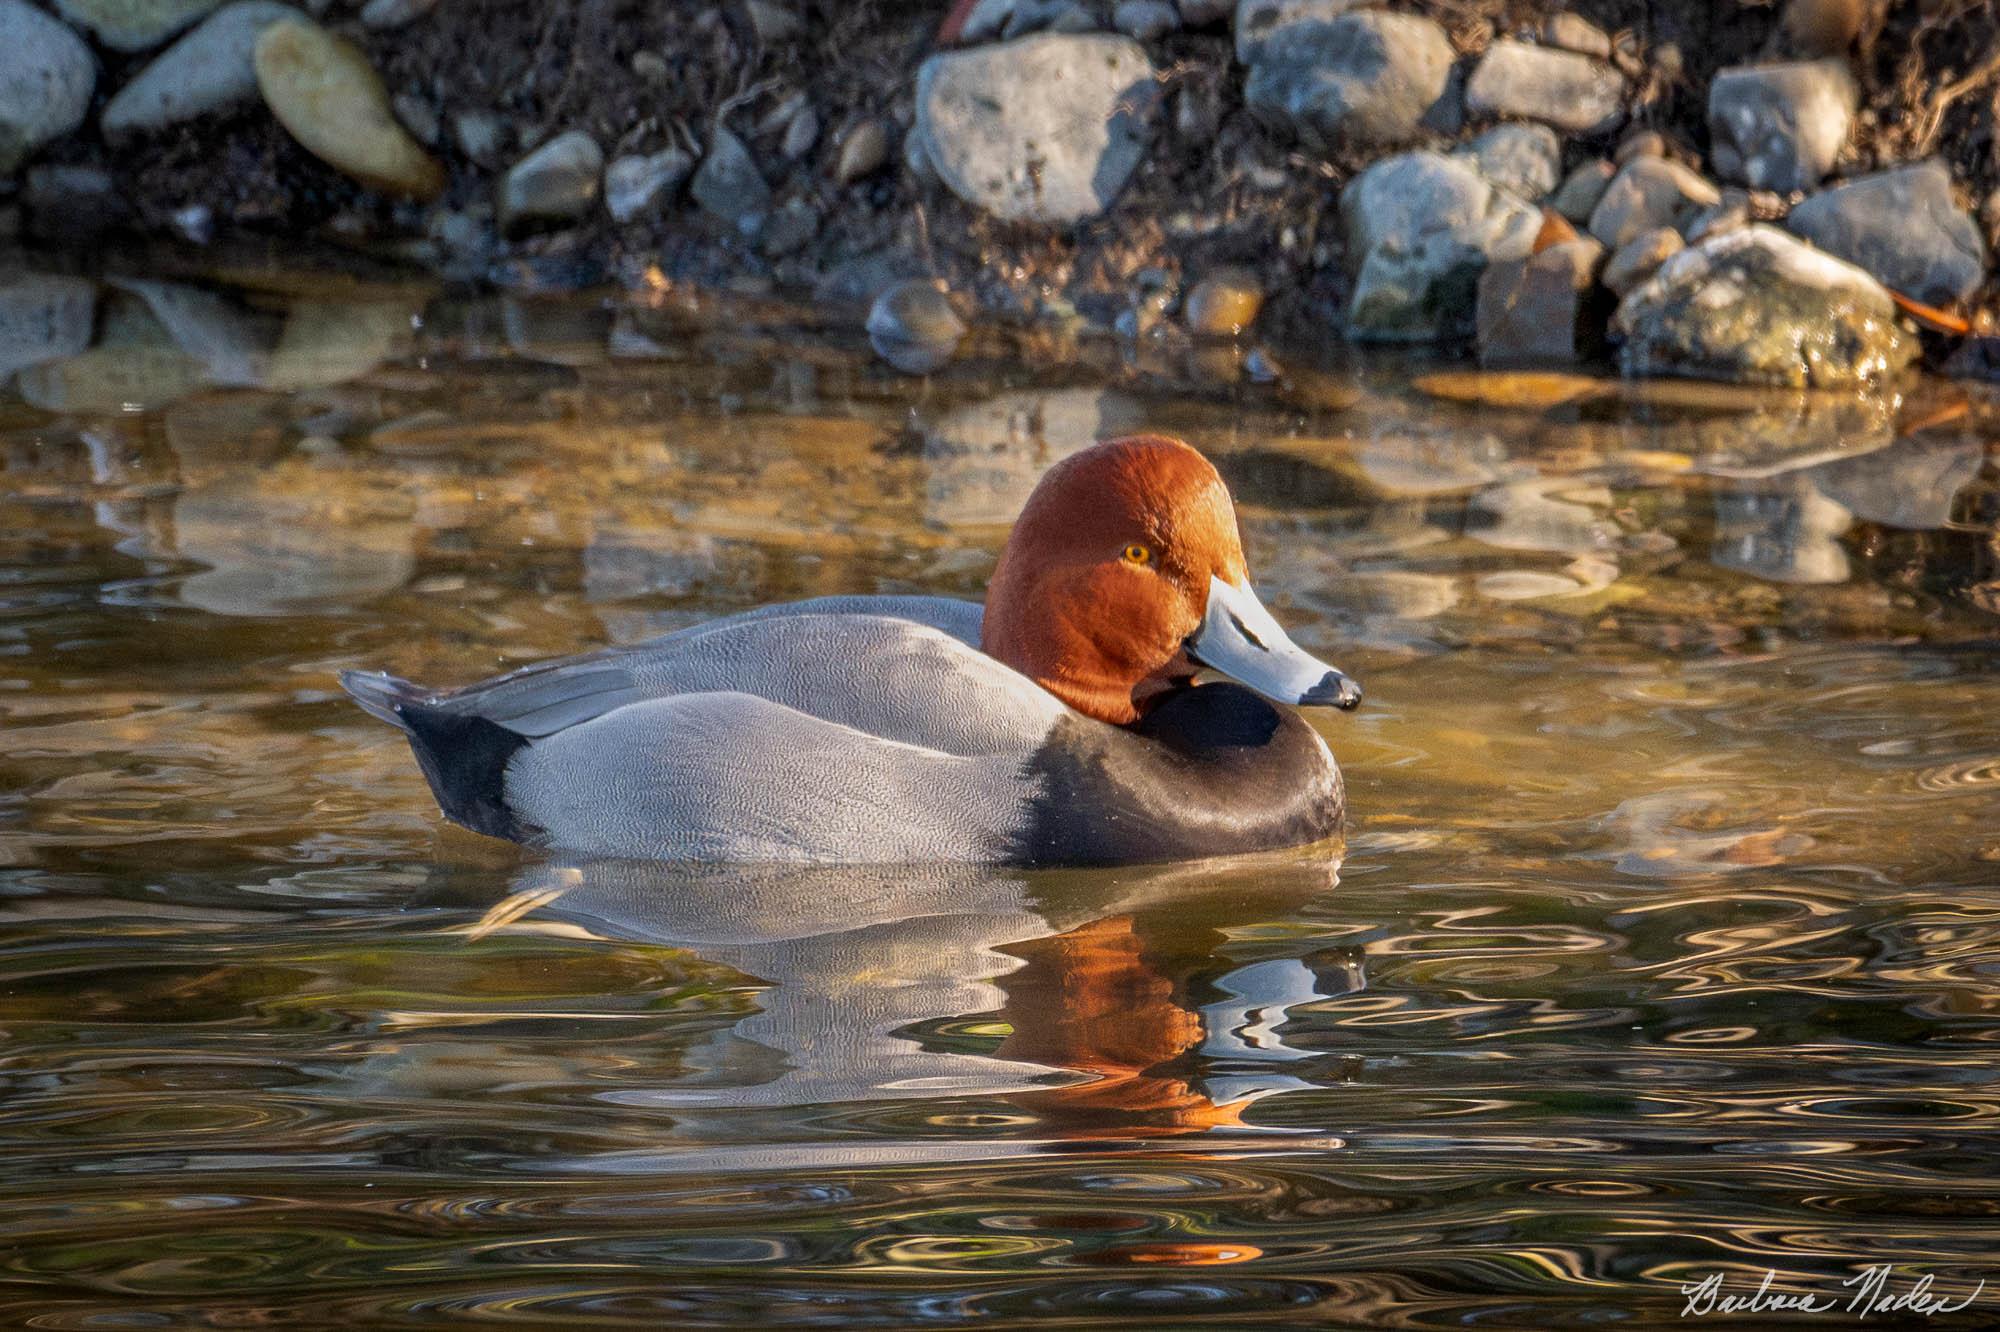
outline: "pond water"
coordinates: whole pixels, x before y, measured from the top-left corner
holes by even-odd
[[[2000,1309],[2000,400],[1935,382],[1860,401],[1558,377],[1491,379],[1453,364],[983,332],[954,367],[926,381],[895,376],[847,326],[750,299],[485,297],[251,266],[171,280],[12,275],[0,297],[0,799],[0,1323],[39,1327],[577,1322],[595,1326],[974,1324],[1568,1328],[1675,1325],[1703,1279],[1839,1302],[1840,1313],[1760,1312],[1751,1323],[1846,1321],[1864,1268],[1964,1307],[1924,1326],[1994,1326]],[[1365,682],[1363,710],[1314,717],[1347,770],[1353,813],[1346,849],[1153,869],[1030,874],[925,866],[818,872],[551,863],[440,825],[406,748],[338,694],[337,669],[378,666],[442,684],[768,602],[843,591],[980,595],[1010,518],[1043,467],[1099,435],[1142,425],[1185,435],[1215,458],[1238,497],[1253,576],[1298,639]]]

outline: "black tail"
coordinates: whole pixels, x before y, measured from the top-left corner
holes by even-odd
[[[414,754],[445,816],[481,834],[517,841],[530,841],[538,830],[516,818],[506,803],[505,773],[512,756],[528,743],[525,737],[485,717],[457,714],[437,706],[411,701],[396,706],[397,720],[407,730]]]

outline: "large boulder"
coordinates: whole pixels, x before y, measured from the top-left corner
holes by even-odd
[[[11,173],[45,144],[79,128],[87,113],[96,82],[96,63],[87,45],[68,27],[23,0],[0,0],[0,173]]]
[[[1611,65],[1575,52],[1539,46],[1512,39],[1493,41],[1470,76],[1465,89],[1466,109],[1474,115],[1541,121],[1576,133],[1608,133],[1624,118],[1627,86],[1624,76]]]
[[[1788,228],[1821,248],[1867,270],[1891,288],[1924,303],[1943,306],[1971,295],[1984,276],[1988,256],[1977,225],[1953,198],[1949,172],[1942,163],[1932,160],[1889,170],[1835,186],[1798,204],[1786,219]]]
[[[1905,368],[1918,352],[1915,338],[1902,327],[1889,294],[1867,273],[1768,225],[1752,225],[1710,236],[1666,260],[1651,278],[1624,297],[1611,324],[1614,337],[1622,340],[1621,367],[1629,375],[1670,374],[1796,387],[1833,388],[1867,385]]]
[[[267,26],[288,19],[304,19],[298,10],[274,0],[242,0],[219,9],[157,58],[115,94],[100,116],[100,128],[109,139],[162,128],[254,100],[259,95],[253,58],[256,41]]]
[[[1424,118],[1445,92],[1455,55],[1443,29],[1429,18],[1372,10],[1343,14],[1330,23],[1297,24],[1296,40],[1270,46],[1245,78],[1246,105],[1269,121],[1287,127],[1308,144],[1324,149],[1341,145],[1374,146],[1406,143],[1420,134]]]
[[[1042,34],[1010,42],[931,56],[918,72],[916,133],[928,162],[957,196],[1001,219],[1067,224],[1102,213],[1120,192],[1150,145],[1150,118],[1160,94],[1157,75],[1141,46],[1126,36],[1106,34]]]
[[[1782,193],[1815,188],[1832,169],[1851,127],[1858,101],[1858,89],[1843,60],[1823,60],[1727,68],[1717,74],[1709,87],[1708,110],[1714,169],[1723,179]]]
[[[1358,175],[1342,190],[1340,209],[1355,277],[1348,310],[1348,334],[1363,340],[1422,341],[1464,336],[1472,332],[1477,279],[1490,260],[1526,257],[1542,222],[1538,212],[1489,182],[1467,163],[1428,150],[1384,158]]]

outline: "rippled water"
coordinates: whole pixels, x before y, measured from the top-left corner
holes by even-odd
[[[1969,1308],[1930,1318],[1877,1310],[1872,1326],[2000,1324],[2000,550],[2000,402],[1942,384],[1863,402],[1561,379],[1487,380],[1446,364],[1251,359],[1231,350],[987,334],[964,362],[929,382],[892,376],[850,335],[753,302],[492,299],[249,270],[183,282],[11,277],[0,295],[0,795],[0,1323],[40,1327],[570,1321],[595,1325],[1041,1324],[1547,1328],[1681,1324],[1684,1283],[1820,1294],[1841,1312],[1756,1314],[1748,1324],[1851,1322],[1843,1281],[1873,1263]],[[443,683],[769,601],[836,592],[980,593],[1012,511],[1048,462],[1100,434],[1142,424],[1184,433],[1215,456],[1239,497],[1253,572],[1283,619],[1369,687],[1360,714],[1317,718],[1348,771],[1355,817],[1346,851],[1116,872],[1020,874],[931,867],[817,873],[546,863],[438,825],[406,749],[337,694],[334,671],[363,664]]]

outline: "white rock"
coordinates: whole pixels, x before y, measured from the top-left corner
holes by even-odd
[[[930,57],[918,73],[916,137],[923,139],[925,157],[958,197],[1003,219],[1063,224],[1096,215],[1108,208],[1142,158],[1150,141],[1150,117],[1160,95],[1156,73],[1141,46],[1125,36],[1102,34],[1050,34]]]
[[[87,113],[96,82],[96,63],[87,45],[69,28],[22,0],[0,0],[0,173],[11,173],[45,144],[78,129]]]

